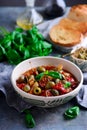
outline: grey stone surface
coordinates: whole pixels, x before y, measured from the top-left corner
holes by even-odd
[[[87,108],[86,108],[79,106],[80,108],[80,113],[75,119],[71,120],[65,120],[63,115],[66,109],[67,109],[74,106],[79,105],[76,101],[76,97],[69,102],[63,105],[53,108],[48,109],[35,107],[31,107],[30,110],[35,120],[36,124],[36,126],[31,130],[76,130],[74,129],[81,130],[87,130]],[[0,90],[2,87],[3,95],[0,91],[0,130],[27,130],[27,129],[24,122],[24,114],[18,111],[17,110],[19,109],[13,109],[15,108],[13,105],[13,104],[9,105],[6,99],[6,93],[5,95],[7,89],[10,89],[6,87],[9,86],[10,86],[10,76],[11,72],[14,67],[4,62],[5,63],[0,63]],[[16,19],[21,12],[22,10],[23,12],[24,8],[20,8],[16,7],[16,8],[9,7],[7,8],[0,8],[0,26],[4,26],[5,27],[9,30],[13,30],[14,29],[16,25],[15,23]],[[14,99],[16,97],[17,99],[16,94],[15,97],[10,97],[9,100],[10,103],[12,103],[12,99],[14,104]],[[87,83],[87,78],[86,74],[84,75],[85,79],[85,86]],[[16,103],[16,105],[21,104],[20,101],[22,100],[18,99]],[[26,108],[25,107],[26,104],[22,102],[22,108]],[[54,50],[53,56],[54,55],[55,55],[54,53],[58,53],[58,52]],[[10,90],[8,94],[12,91]],[[17,108],[17,106],[15,107]],[[4,88],[6,89],[3,89]],[[87,95],[86,96],[87,98]]]

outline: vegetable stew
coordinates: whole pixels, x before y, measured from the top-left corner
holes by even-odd
[[[28,93],[35,95],[42,96],[47,96],[45,97],[51,96],[55,96],[62,95],[68,93],[72,91],[76,88],[79,83],[75,77],[69,72],[67,72],[67,71],[63,69],[63,65],[61,64],[57,65],[59,66],[46,65],[48,66],[39,66],[35,68],[30,69],[21,75],[16,81],[17,86],[22,90]]]

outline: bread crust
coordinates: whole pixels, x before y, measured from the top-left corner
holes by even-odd
[[[79,31],[80,31],[84,36],[87,31],[87,23],[85,22],[78,22],[74,20],[67,18],[63,18],[59,21],[58,25],[65,27],[63,28],[71,29]]]
[[[73,20],[75,20],[81,22],[87,22],[87,4],[78,4],[80,5],[76,5],[72,6],[67,16],[69,18]]]
[[[80,4],[78,5],[72,6],[67,16],[65,17],[67,18],[62,18],[58,23],[58,24],[53,26],[50,30],[49,35],[51,40],[54,44],[59,45],[65,47],[72,47],[76,45],[81,43],[82,39],[87,36],[87,4]]]
[[[68,29],[58,25],[54,25],[51,29],[49,33],[50,38],[52,42],[58,45],[59,45],[67,47],[71,47],[76,45],[80,43],[81,41],[82,36],[81,32],[71,29]]]

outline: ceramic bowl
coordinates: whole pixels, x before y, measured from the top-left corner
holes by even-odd
[[[71,53],[73,55],[70,55],[70,60],[74,63],[80,68],[82,72],[87,72],[87,60],[81,59],[74,56],[73,53],[75,53],[77,49],[81,48],[79,46],[79,48],[72,50]]]
[[[66,60],[62,58],[59,58],[50,56],[46,56],[44,57],[40,57],[28,59],[20,63],[16,66],[12,72],[11,77],[11,81],[14,89],[22,98],[23,99],[30,104],[34,106],[43,107],[55,107],[59,105],[63,104],[67,102],[73,98],[77,95],[82,86],[83,80],[83,75],[80,69],[75,64],[70,61]],[[53,65],[55,66],[59,64],[62,64],[64,69],[67,71],[68,71],[74,75],[79,82],[79,85],[72,91],[66,94],[58,96],[52,96],[48,97],[40,96],[33,95],[25,92],[19,88],[17,87],[16,82],[16,81],[21,74],[30,69],[38,66],[45,65]]]

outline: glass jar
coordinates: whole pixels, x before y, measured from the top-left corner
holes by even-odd
[[[42,18],[41,14],[39,14],[36,10],[34,4],[35,6],[35,0],[25,0],[26,4],[27,7],[26,7],[25,11],[21,14],[19,16],[16,21],[18,26],[24,29],[25,30],[26,30],[30,29],[33,25],[37,25],[41,23],[43,20],[43,16]]]

